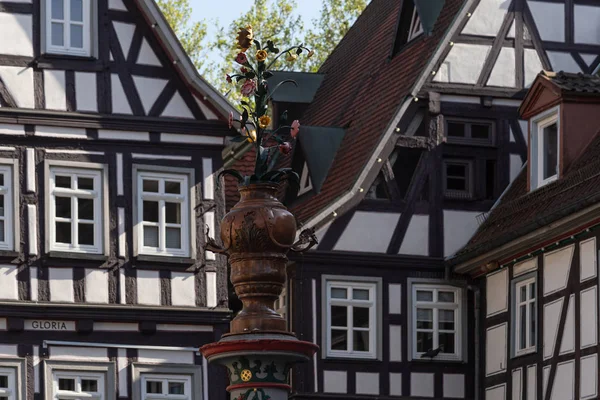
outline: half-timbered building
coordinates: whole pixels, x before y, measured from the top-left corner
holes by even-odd
[[[600,4],[588,1],[446,0],[431,36],[424,35],[413,1],[372,0],[316,75],[295,74],[304,83],[273,99],[278,112],[285,109],[303,124],[290,165],[301,177],[299,197],[288,196],[288,205],[303,226],[299,229],[315,228],[320,242],[315,250],[293,259],[286,299],[281,299],[292,328],[301,339],[314,341],[321,349],[311,364],[296,367],[293,382],[297,398],[315,399],[392,397],[443,398],[474,398],[487,382],[476,366],[482,360],[479,311],[482,294],[469,276],[454,274],[444,261],[464,246],[508,185],[520,172],[527,157],[527,122],[518,115],[518,107],[538,73],[543,69],[590,73],[600,65],[600,36],[594,28],[600,25]],[[242,167],[250,157],[233,151],[226,160]]]
[[[481,339],[478,350],[481,355],[477,373],[481,376],[480,398],[499,400],[544,400],[595,399],[599,394],[598,289],[598,240],[600,192],[598,182],[598,165],[600,158],[600,123],[595,116],[600,109],[600,78],[596,76],[561,73],[543,73],[538,78],[521,106],[521,114],[527,121],[529,140],[528,163],[504,194],[467,246],[449,260],[454,272],[471,276],[480,292],[478,335]]]
[[[228,103],[199,76],[153,0],[0,0],[0,398],[9,400],[74,398],[113,399],[225,399],[226,376],[220,368],[207,366],[198,351],[199,346],[219,339],[229,326],[225,262],[204,251],[207,224],[213,234],[224,212],[224,198],[216,183],[227,126]]]

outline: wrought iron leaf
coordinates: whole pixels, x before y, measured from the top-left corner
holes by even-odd
[[[242,183],[244,181],[244,177],[236,170],[232,169],[227,169],[222,171],[221,171],[218,176],[219,180],[222,176],[227,175],[229,175],[234,177],[239,181],[237,182]]]

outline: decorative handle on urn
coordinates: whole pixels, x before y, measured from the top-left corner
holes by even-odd
[[[303,252],[307,251],[319,243],[316,237],[314,228],[307,228],[300,233],[298,241],[295,242],[290,249],[291,251],[296,252]]]
[[[205,250],[206,250],[219,254],[226,254],[228,248],[224,248],[217,243],[216,240],[210,237],[210,229],[208,225],[206,227],[206,241]]]

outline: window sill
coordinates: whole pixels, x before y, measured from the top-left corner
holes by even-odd
[[[183,270],[181,271],[191,270],[196,262],[196,260],[192,258],[172,256],[139,255],[135,257],[135,266],[150,269],[163,269],[166,267],[170,269]]]
[[[47,254],[50,258],[73,259],[80,259],[98,261],[106,261],[108,258],[105,254],[94,254],[79,252],[71,252],[55,251],[51,251]]]
[[[328,362],[336,363],[339,362],[365,363],[381,362],[382,360],[380,358],[374,357],[358,357],[349,355],[347,356],[342,356],[338,355],[332,356],[333,355],[328,355],[323,357],[323,362],[327,363]]]
[[[19,257],[20,253],[16,251],[10,250],[0,250],[0,258],[6,259],[4,258],[6,258],[10,259]]]
[[[448,363],[461,364],[466,362],[462,359],[456,358],[436,358],[438,357],[431,358],[427,357],[423,358],[420,358],[420,356],[413,356],[410,362],[421,363],[429,363],[433,362],[440,363]]]
[[[105,67],[102,62],[94,57],[86,56],[80,56],[68,54],[62,54],[46,53],[35,60],[37,67],[41,69],[76,69],[82,71],[102,71]]]
[[[535,348],[531,348],[533,349],[525,350],[521,351],[511,356],[513,357],[510,358],[514,359],[530,355],[537,353],[537,349]]]

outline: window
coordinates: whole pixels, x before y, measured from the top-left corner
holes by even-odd
[[[312,182],[310,176],[307,164],[305,161],[303,168],[300,180],[300,186],[298,192],[298,196],[299,196],[308,192],[312,190],[313,188]]]
[[[191,378],[188,376],[164,375],[147,375],[143,374],[141,383],[142,387],[142,400],[153,400],[157,398],[164,399],[191,399]]]
[[[0,367],[0,400],[18,400],[19,396],[17,395],[17,391],[16,372],[14,368],[4,368]]]
[[[392,51],[392,55],[399,53],[405,45],[420,36],[423,32],[421,21],[413,1],[403,1],[400,11],[396,32],[396,36]]]
[[[137,189],[138,197],[137,201],[138,225],[137,239],[139,254],[177,256],[186,257],[190,256],[190,246],[192,242],[190,238],[190,193],[188,181],[188,175],[139,171]]]
[[[46,381],[45,389],[46,399],[59,400],[85,399],[104,400],[115,400],[115,368],[113,363],[59,361],[47,360],[44,361]]]
[[[514,349],[515,356],[530,353],[536,351],[537,316],[536,303],[536,276],[531,276],[515,282],[513,286],[514,308],[514,319],[513,324],[514,328]]]
[[[418,14],[416,7],[413,8],[413,13],[411,21],[411,24],[407,41],[411,41],[412,40],[423,33],[423,30],[419,15]]]
[[[494,145],[494,126],[492,122],[488,121],[465,121],[448,119],[446,123],[446,136],[448,143],[452,143],[478,145],[485,145],[489,146]]]
[[[13,203],[14,199],[13,186],[13,168],[5,165],[0,165],[0,250],[14,250],[14,232],[15,232],[13,220],[14,212]]]
[[[532,161],[530,165],[530,176],[531,188],[534,189],[541,187],[557,179],[559,174],[559,149],[560,151],[559,132],[560,121],[559,114],[559,106],[542,113],[531,121],[531,152],[530,157]]]
[[[102,186],[103,174],[101,170],[83,168],[79,169],[51,166],[49,181],[49,238],[51,251],[61,251],[103,254],[103,191]]]
[[[149,400],[166,399],[189,400],[200,400],[202,391],[201,383],[200,366],[176,365],[154,365],[134,363],[132,367],[133,379],[133,399]]]
[[[444,192],[446,197],[457,199],[468,199],[472,198],[473,189],[472,168],[472,164],[470,161],[462,160],[444,160]]]
[[[439,354],[433,359],[450,360],[458,360],[462,359],[461,346],[461,290],[455,287],[418,284],[412,286],[412,333],[413,359],[420,359],[423,354],[430,350],[440,349]]]
[[[344,281],[327,281],[326,287],[327,295],[327,319],[326,323],[327,329],[327,356],[336,357],[365,358],[376,358],[377,321],[376,298],[376,283],[368,283]]]
[[[91,56],[91,0],[45,0],[46,47],[48,53],[73,55],[80,56]]]

